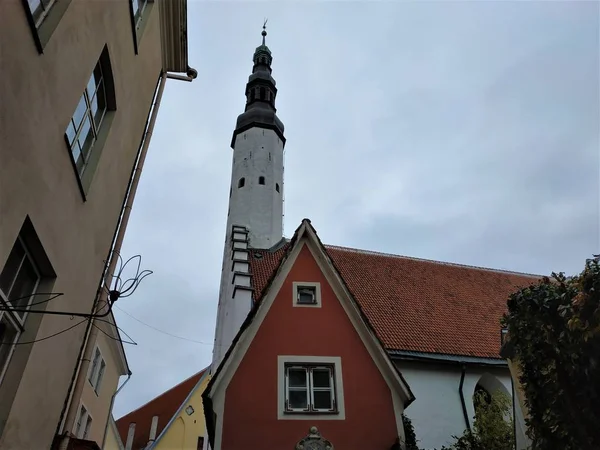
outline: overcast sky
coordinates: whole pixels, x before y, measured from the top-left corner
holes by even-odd
[[[269,17],[267,42],[274,56],[273,74],[278,86],[277,109],[286,127],[285,178],[285,234],[289,238],[305,216],[310,219],[325,243],[425,258],[542,274],[558,271],[576,273],[592,253],[599,253],[599,3],[576,1],[418,2],[245,2],[188,0],[189,60],[200,74],[192,84],[169,79],[123,247],[124,256],[142,253],[144,267],[154,271],[133,296],[118,304],[116,315],[119,324],[139,345],[125,347],[133,378],[116,399],[114,415],[120,417],[210,364],[230,185],[232,151],[229,146],[237,114],[243,113],[245,88],[264,17]],[[156,328],[197,342],[179,340],[140,324],[122,311]]]

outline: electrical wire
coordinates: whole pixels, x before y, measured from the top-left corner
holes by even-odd
[[[207,345],[213,345],[213,343],[199,341],[183,337],[175,335],[171,333],[164,331],[146,323],[138,319],[126,311],[115,305],[115,307],[134,320],[145,326],[154,330],[158,332],[180,340],[186,341],[198,344]]]
[[[48,336],[46,336],[42,338],[27,342],[18,342],[14,343],[8,342],[0,342],[0,345],[26,345],[35,343],[43,341],[57,336],[70,330],[83,323],[87,321],[88,320],[87,318],[63,330]]]
[[[137,345],[138,345],[136,342],[132,341],[125,341],[119,338],[114,338],[116,337],[111,336],[95,324],[93,324],[94,327],[101,332],[106,336],[111,339],[122,343],[124,344]]]
[[[101,318],[97,318],[93,319],[96,321],[100,321],[108,324],[114,327],[120,332],[124,334],[131,342],[135,342],[133,338],[130,336],[121,328],[109,321]],[[137,345],[137,343],[134,344]]]

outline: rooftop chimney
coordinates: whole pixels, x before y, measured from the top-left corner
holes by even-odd
[[[136,424],[137,423],[134,422],[130,423],[127,438],[125,449],[126,450],[132,450],[132,448],[134,436]]]

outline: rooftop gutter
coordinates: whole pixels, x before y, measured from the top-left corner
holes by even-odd
[[[508,368],[508,364],[506,360],[498,358],[490,358],[456,355],[452,355],[433,353],[419,352],[400,350],[387,350],[391,359],[396,360],[435,363],[457,365],[470,365],[491,367]]]

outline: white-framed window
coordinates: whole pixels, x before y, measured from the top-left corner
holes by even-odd
[[[345,411],[343,390],[341,357],[304,356],[280,356],[278,358],[278,420],[345,420]]]
[[[32,15],[36,27],[39,27],[49,12],[51,7],[55,4],[55,0],[28,0],[28,6]]]
[[[100,389],[101,383],[106,366],[105,360],[103,358],[100,349],[96,346],[94,350],[92,361],[88,375],[88,379],[97,395]]]
[[[293,306],[298,307],[321,307],[321,296],[320,283],[316,282],[293,282]]]
[[[11,308],[27,309],[32,302],[41,277],[39,272],[20,235],[16,241],[0,274],[0,303],[3,308]],[[4,311],[0,312],[0,383],[1,383],[19,338],[24,329],[27,313],[20,311]]]
[[[322,412],[333,413],[337,412],[335,389],[334,374],[335,369],[333,365],[322,365],[298,364],[288,363],[285,368],[285,412],[289,413],[300,412]]]
[[[79,176],[81,177],[88,163],[92,148],[97,139],[101,127],[107,110],[107,101],[104,76],[101,61],[98,61],[76,108],[75,112],[70,120],[65,133],[66,139],[70,150]]]
[[[79,439],[87,439],[88,437],[91,426],[93,420],[86,407],[81,403],[79,409],[76,422],[74,428],[74,432],[75,436]]]

